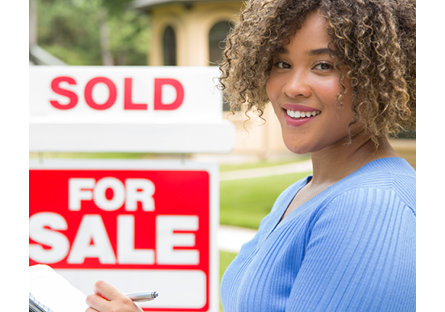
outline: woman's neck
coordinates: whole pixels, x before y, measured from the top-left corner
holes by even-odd
[[[376,159],[388,157],[398,157],[398,155],[391,146],[386,137],[379,138],[379,145],[376,151],[374,142],[367,135],[359,134],[352,138],[351,144],[339,143],[335,145],[313,153],[311,155],[313,170],[313,177],[310,182],[311,186],[331,185],[349,175],[368,163]]]

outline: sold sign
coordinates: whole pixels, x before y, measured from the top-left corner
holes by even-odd
[[[51,151],[56,152],[133,152],[156,153],[228,153],[235,147],[235,127],[229,120],[223,120],[222,107],[222,94],[217,85],[218,69],[210,66],[204,67],[101,66],[32,66],[29,70],[29,105],[29,150],[33,152]]]
[[[30,187],[29,197],[30,209],[29,234],[30,238],[29,255],[29,265],[40,263],[49,264],[74,285],[86,294],[90,293],[95,282],[100,279],[107,280],[123,292],[132,292],[144,290],[156,290],[160,295],[155,301],[141,305],[145,311],[210,311],[217,308],[217,301],[212,303],[211,294],[217,286],[218,273],[213,272],[218,266],[213,232],[217,225],[217,187],[215,181],[216,168],[200,165],[169,164],[168,168],[155,162],[78,162],[48,162],[44,164],[32,163],[29,175]]]
[[[185,122],[201,123],[222,122],[222,95],[217,86],[216,78],[219,74],[216,68],[208,67],[110,67],[66,66],[62,67],[36,66],[30,69],[30,121],[38,123],[64,122],[99,123],[107,122],[118,123],[139,122],[151,124]]]
[[[117,96],[117,91],[116,84],[110,79],[106,77],[94,77],[86,83],[83,94],[86,104],[91,108],[95,110],[107,110],[115,104]],[[170,78],[166,79],[154,78],[154,110],[174,110],[180,107],[184,99],[184,88],[180,81]],[[78,103],[79,96],[76,92],[65,89],[60,86],[63,82],[69,85],[77,85],[77,81],[73,77],[63,76],[55,77],[51,82],[51,90],[56,94],[66,97],[68,101],[65,105],[56,100],[49,100],[49,103],[55,108],[61,110],[66,110],[73,109]],[[123,106],[124,110],[147,110],[147,103],[133,103],[132,96],[132,92],[133,78],[126,77],[124,80],[124,99]],[[104,85],[108,91],[107,97],[103,103],[98,103],[93,96],[93,89],[100,84]],[[174,100],[170,103],[163,103],[163,86],[169,86],[174,88],[176,94]]]

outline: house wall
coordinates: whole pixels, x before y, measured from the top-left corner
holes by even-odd
[[[166,6],[153,9],[151,15],[151,22],[152,40],[150,50],[148,63],[152,66],[163,66],[162,40],[162,36],[167,26],[171,26],[175,31],[177,42],[177,66],[207,66],[209,57],[208,40],[209,32],[213,25],[221,21],[237,20],[237,15],[240,10],[240,1],[216,3],[200,3],[192,4],[191,8],[187,9],[183,4],[177,3]]]

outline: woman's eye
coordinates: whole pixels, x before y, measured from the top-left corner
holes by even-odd
[[[321,70],[328,70],[333,68],[333,66],[327,63],[320,63],[316,65],[315,64],[314,69]]]
[[[290,68],[290,65],[288,63],[281,61],[277,62],[276,61],[275,66],[280,69],[285,69]]]

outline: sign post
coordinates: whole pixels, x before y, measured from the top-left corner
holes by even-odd
[[[29,264],[47,263],[85,294],[92,294],[92,287],[97,280],[106,280],[125,293],[149,290],[157,291],[160,295],[155,301],[139,304],[146,311],[219,311],[219,267],[216,234],[219,223],[219,173],[217,164],[185,161],[113,160],[36,160],[30,159],[29,187],[30,239]],[[136,68],[44,67],[30,69],[30,151],[41,151],[189,153],[194,152],[220,153],[230,151],[234,144],[234,127],[230,122],[222,120],[221,95],[214,85],[212,78],[218,74],[214,68]]]

